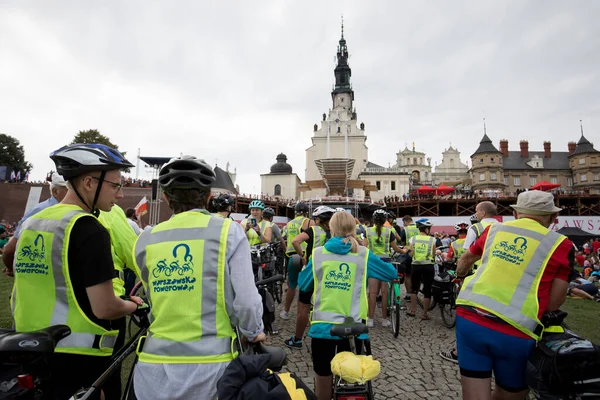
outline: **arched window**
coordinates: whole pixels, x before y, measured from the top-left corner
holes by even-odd
[[[274,195],[277,196],[281,196],[281,186],[278,184],[276,184],[274,188]]]

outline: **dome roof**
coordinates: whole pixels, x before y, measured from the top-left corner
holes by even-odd
[[[292,172],[292,166],[288,164],[287,163],[287,157],[285,154],[281,153],[275,158],[277,162],[270,167],[270,172],[273,174],[291,174]]]

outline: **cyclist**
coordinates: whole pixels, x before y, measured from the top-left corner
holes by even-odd
[[[554,205],[554,199],[551,193],[532,190],[519,194],[516,205],[510,205],[514,210],[515,221],[491,224],[461,257],[457,267],[457,276],[462,277],[466,276],[473,262],[481,258],[482,263],[475,275],[465,280],[456,302],[457,306],[456,330],[463,399],[525,399],[528,390],[526,379],[527,361],[542,333],[543,329],[540,319],[545,311],[557,311],[565,300],[568,286],[568,278],[573,262],[573,244],[566,237],[549,229],[561,209]],[[490,397],[492,371],[495,378],[495,388]]]
[[[220,194],[215,198],[213,200],[213,207],[218,211],[214,216],[225,218],[229,218],[233,210],[234,198],[228,194]]]
[[[250,217],[242,221],[241,225],[245,230],[250,246],[252,246],[263,243],[270,243],[272,236],[271,224],[263,219],[263,211],[265,208],[264,202],[260,200],[253,200],[249,205]],[[252,221],[256,222],[255,226]]]
[[[419,230],[416,226],[411,216],[405,215],[402,219],[404,227],[400,235],[402,240],[400,241],[403,246],[408,246],[411,238],[419,234]],[[411,278],[412,266],[410,262],[407,267],[405,275],[406,276],[405,283],[405,287],[408,294],[412,293],[412,282]],[[411,296],[407,295],[405,298],[406,301],[411,301]]]
[[[277,224],[273,222],[273,218],[275,214],[274,210],[270,207],[266,207],[263,212],[263,217],[265,221],[269,222],[272,232],[272,236],[271,243],[280,243],[283,248],[285,248],[285,241],[283,240],[281,230]]]
[[[317,224],[312,226],[306,231],[296,236],[292,243],[297,254],[301,255],[301,260],[302,266],[306,266],[315,248],[323,246],[330,237],[329,222],[336,211],[329,206],[319,206],[314,211],[312,216],[316,219]],[[293,349],[302,349],[302,339],[309,320],[309,314],[311,303],[312,292],[300,291],[298,301],[298,306],[295,335],[284,342],[285,345]],[[307,249],[302,251],[302,243],[307,243]]]
[[[466,238],[467,232],[469,228],[469,223],[465,221],[460,221],[453,227],[457,231],[458,237],[455,241],[451,242],[447,255],[447,260],[452,262],[456,262],[465,251],[464,245]]]
[[[298,275],[301,269],[301,265],[299,268],[293,265],[293,261],[292,256],[297,253],[293,245],[293,240],[301,233],[309,229],[309,227],[314,225],[314,221],[310,220],[307,216],[309,209],[308,204],[299,201],[295,206],[295,217],[293,220],[289,221],[285,228],[287,245],[286,250],[286,255],[288,258],[288,270],[287,289],[284,304],[284,310],[280,313],[280,317],[285,320],[289,319],[289,312],[296,293]],[[306,249],[307,245],[304,242],[300,245],[303,251]]]
[[[128,208],[125,212],[125,214],[129,224],[136,235],[139,235],[142,231],[142,230],[138,222],[138,218],[137,218],[135,209],[133,208]]]
[[[494,223],[499,222],[494,218],[497,214],[497,209],[495,204],[489,201],[484,201],[476,204],[476,212],[472,218],[475,217],[478,221],[473,223],[467,233],[464,244],[464,249],[468,250],[475,240],[481,236],[486,227]],[[480,265],[480,261],[478,261],[473,264],[473,268],[476,269]]]
[[[22,332],[34,331],[58,324],[69,325],[72,334],[58,342],[50,363],[54,399],[68,399],[80,388],[90,386],[110,365],[112,351],[118,332],[110,322],[134,312],[142,300],[133,296],[129,302],[115,296],[112,279],[115,275],[109,234],[96,217],[100,211],[109,211],[117,200],[122,198],[120,169],[134,167],[117,150],[101,144],[76,144],[63,147],[51,153],[50,158],[55,162],[57,170],[68,182],[69,190],[61,203],[47,208],[32,216],[24,222],[17,245],[15,268],[15,282],[12,300],[13,316],[16,330]]]
[[[13,276],[12,267],[13,269],[14,256],[18,238],[19,238],[22,224],[31,216],[44,209],[59,203],[65,198],[68,189],[66,182],[62,176],[55,172],[52,174],[50,186],[50,198],[38,204],[23,216],[23,217],[19,222],[13,235],[3,248],[2,255],[2,260],[5,266],[3,273],[8,276]]]
[[[419,235],[412,237],[409,242],[412,255],[412,274],[411,311],[407,312],[408,316],[414,317],[416,313],[417,295],[423,283],[423,311],[422,320],[429,320],[428,312],[431,299],[431,287],[435,273],[434,266],[434,257],[436,249],[435,243],[435,239],[430,235],[430,231],[433,224],[427,219],[421,219],[416,221],[416,226],[419,230]]]
[[[302,292],[315,292],[312,296],[314,307],[311,316],[311,326],[308,334],[311,338],[311,352],[314,372],[317,376],[315,382],[315,393],[320,400],[331,399],[333,382],[330,364],[336,353],[350,350],[348,341],[330,335],[331,325],[343,323],[346,317],[351,317],[358,323],[368,318],[367,293],[367,279],[389,282],[397,276],[397,270],[390,264],[385,262],[357,242],[355,234],[355,221],[351,214],[344,212],[336,212],[331,219],[330,224],[332,238],[323,246],[315,249],[307,267],[300,273],[299,284]],[[322,283],[333,280],[347,285],[328,285]],[[358,339],[366,339],[367,335],[361,335]],[[344,274],[341,281],[337,275]],[[336,274],[334,279],[330,274]]]
[[[394,232],[396,236],[397,243],[400,243],[401,239],[400,235],[402,231],[402,228],[397,224],[396,219],[397,219],[396,214],[392,211],[387,211],[388,216],[387,220],[390,224],[390,226],[394,228]]]
[[[387,216],[386,211],[380,209],[373,212],[373,224],[375,225],[367,230],[367,236],[368,248],[372,254],[389,263],[390,259],[390,248],[397,252],[402,252],[398,245],[392,228],[382,226],[386,222]],[[387,327],[392,325],[388,318],[388,310],[387,306],[388,296],[388,284],[373,278],[368,280],[369,294],[369,318],[367,324],[371,328],[374,324],[374,317],[376,306],[376,300],[381,289],[382,300],[381,298],[382,310],[382,326]]]
[[[228,219],[214,217],[206,210],[215,176],[211,167],[203,161],[192,156],[183,156],[172,160],[161,168],[158,180],[167,203],[174,213],[173,217],[140,234],[135,246],[135,262],[140,269],[151,307],[151,323],[147,337],[140,347],[139,362],[135,368],[134,383],[136,397],[140,399],[214,399],[216,395],[216,383],[234,356],[232,345],[235,334],[231,324],[236,323],[243,335],[253,342],[264,340],[262,317],[262,301],[254,284],[249,247],[243,231],[239,225]]]

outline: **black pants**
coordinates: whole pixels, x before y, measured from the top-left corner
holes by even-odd
[[[413,263],[412,266],[411,281],[413,294],[418,294],[421,284],[423,284],[423,294],[425,298],[431,298],[431,288],[434,277],[435,272],[433,264],[429,264],[423,265]]]

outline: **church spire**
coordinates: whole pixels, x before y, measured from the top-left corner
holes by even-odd
[[[353,100],[354,96],[350,80],[351,76],[351,70],[348,63],[348,51],[346,39],[344,37],[344,24],[343,17],[342,15],[341,30],[341,36],[337,51],[337,64],[334,71],[335,80],[336,80],[332,96],[333,98],[338,93],[350,93]]]

